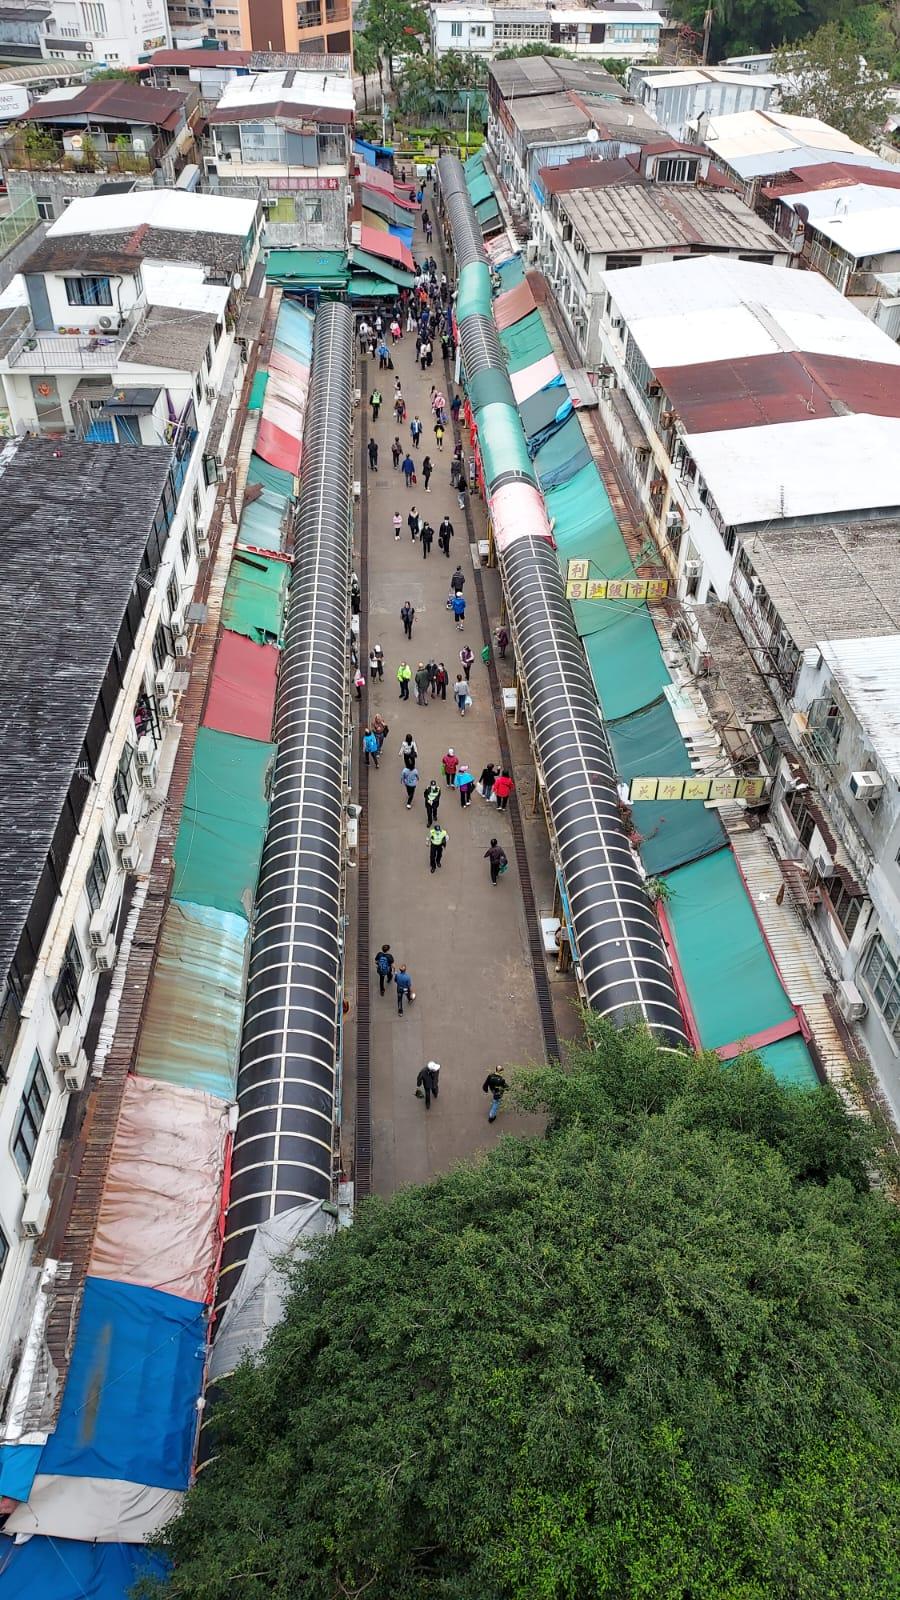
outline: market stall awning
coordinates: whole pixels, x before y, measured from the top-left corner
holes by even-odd
[[[351,251],[350,259],[353,270],[367,275],[379,277],[395,287],[413,288],[415,281],[414,273],[396,265],[392,262],[359,247],[354,247]]]
[[[279,657],[279,649],[274,645],[262,645],[243,635],[224,629],[218,641],[203,719],[204,726],[247,738],[266,741],[271,738]]]
[[[414,273],[415,265],[411,252],[401,241],[387,234],[382,233],[363,224],[360,229],[360,247],[366,252],[388,261],[399,267],[404,268],[409,272]]]

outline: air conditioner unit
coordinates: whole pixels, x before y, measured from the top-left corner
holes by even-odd
[[[176,657],[183,658],[187,656],[189,652],[189,642],[187,632],[181,631],[174,636],[174,648]]]
[[[175,698],[174,693],[170,692],[160,697],[157,702],[160,715],[166,719],[171,719],[174,714],[175,706]]]
[[[526,242],[525,253],[526,262],[533,264],[537,262],[539,248],[538,241],[534,240],[530,240]]]
[[[111,921],[111,911],[101,908],[93,912],[89,925],[89,942],[91,947],[95,949],[103,945],[108,938]]]
[[[198,559],[201,561],[208,559],[210,552],[210,542],[208,538],[204,537],[198,537],[197,544]]]
[[[812,857],[814,867],[819,877],[824,878],[828,878],[833,873],[834,867],[834,863],[832,858],[826,850],[817,850]]]
[[[695,676],[702,677],[708,676],[712,667],[712,656],[695,642],[690,645],[689,654],[689,664],[692,672]]]
[[[612,316],[610,319],[610,325],[612,328],[617,330],[622,328],[623,324],[623,318],[620,316]]]
[[[157,696],[164,696],[168,693],[174,671],[174,661],[169,657],[163,667],[156,672],[154,683],[155,692]]]
[[[210,386],[208,385],[204,387],[204,396],[206,403],[211,405],[215,403],[216,397],[216,391]]]
[[[154,755],[154,759],[151,765],[139,768],[138,776],[139,782],[143,788],[151,790],[154,788],[158,779],[159,767],[159,763],[158,756]]]
[[[55,1051],[56,1064],[59,1071],[64,1072],[73,1068],[81,1051],[81,1031],[79,1025],[80,1017],[77,1021],[71,1021],[61,1029]]]
[[[98,970],[103,972],[112,970],[115,965],[116,957],[116,942],[114,937],[109,937],[103,945],[95,950],[95,963]]]
[[[66,1090],[70,1093],[80,1092],[84,1087],[87,1080],[89,1069],[89,1063],[85,1051],[81,1050],[77,1059],[71,1068],[64,1073],[64,1083]]]
[[[749,579],[749,585],[751,593],[755,595],[758,593],[762,586],[762,581],[760,577],[756,575],[752,575]]]
[[[856,799],[871,800],[878,798],[882,795],[884,787],[883,779],[876,771],[858,771],[850,773],[849,784],[851,792]]]
[[[140,845],[136,839],[123,849],[121,855],[121,860],[123,868],[127,871],[132,871],[136,870],[140,862],[142,853]]]
[[[700,578],[702,572],[702,561],[698,559],[685,561],[683,571],[686,579]]]
[[[850,980],[841,980],[836,987],[836,997],[839,1010],[846,1021],[851,1022],[859,1020],[867,1013],[867,1004],[857,987]]]
[[[22,1238],[38,1239],[43,1233],[49,1217],[50,1207],[50,1198],[48,1193],[27,1193],[25,1199],[20,1221],[19,1230]]]
[[[106,333],[117,332],[120,326],[120,320],[117,316],[101,315],[97,320],[100,328]]]
[[[145,734],[138,740],[135,753],[138,769],[146,768],[156,762],[156,747],[152,734]]]
[[[117,818],[114,831],[115,845],[122,850],[132,842],[136,828],[136,819],[127,812]]]

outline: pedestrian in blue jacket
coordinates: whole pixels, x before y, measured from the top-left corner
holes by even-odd
[[[403,1016],[403,1002],[406,997],[410,1002],[413,998],[412,981],[405,964],[401,964],[396,972],[394,980],[397,997],[399,1015]]]

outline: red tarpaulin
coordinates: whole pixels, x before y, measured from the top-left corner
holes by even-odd
[[[527,282],[523,281],[513,288],[497,297],[493,307],[495,322],[499,331],[515,324],[530,312],[536,309],[536,304],[531,290]]]
[[[273,720],[279,650],[275,645],[260,645],[248,638],[224,629],[218,643],[203,722],[206,727],[230,734],[263,741],[270,740]]]
[[[261,422],[253,446],[254,451],[271,465],[295,475],[299,472],[301,442],[264,418]]]
[[[360,247],[363,251],[393,262],[411,272],[415,270],[414,259],[409,249],[396,237],[361,224],[360,233]]]

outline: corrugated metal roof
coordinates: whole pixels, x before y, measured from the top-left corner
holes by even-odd
[[[656,377],[688,433],[732,429],[858,413],[900,418],[900,381],[896,364],[848,360],[842,357],[785,353],[702,363],[676,368],[656,368]]]
[[[862,184],[846,184],[842,187],[797,193],[785,198],[785,204],[795,210],[803,205],[813,227],[854,259],[900,251],[900,195],[895,188]]]
[[[786,244],[736,196],[726,191],[706,192],[698,188],[671,188],[637,183],[625,186],[570,191],[560,199],[559,208],[572,222],[590,252],[665,249],[680,246],[742,249],[783,254]]]
[[[851,524],[818,524],[809,527],[783,528],[744,537],[743,548],[798,650],[804,650],[829,637],[846,638],[900,633],[900,522],[888,519]]]
[[[876,757],[895,781],[900,780],[900,635],[834,640],[820,643],[821,652]]]
[[[195,903],[173,902],[165,916],[135,1066],[138,1076],[199,1090],[229,1101],[234,1098],[238,1062],[249,946],[249,926],[242,916]]]
[[[76,120],[89,116],[93,119],[119,121],[173,129],[185,110],[190,90],[157,89],[123,80],[96,80],[74,90],[52,91],[31,105],[21,117],[22,121],[54,122]]]

